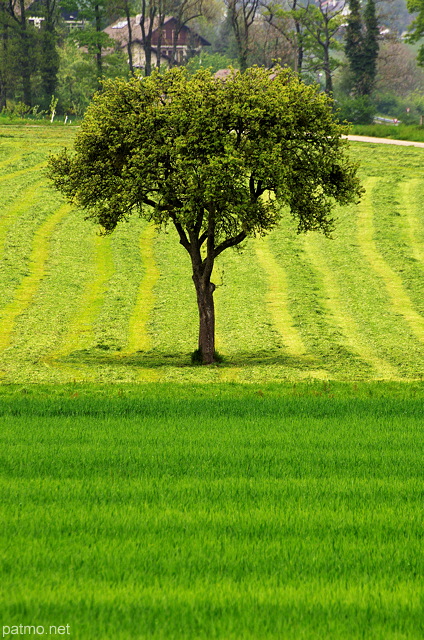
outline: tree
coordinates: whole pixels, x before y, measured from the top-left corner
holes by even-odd
[[[380,36],[375,4],[375,0],[367,0],[362,18],[359,0],[349,0],[350,15],[348,15],[345,42],[345,52],[348,59],[352,79],[353,93],[358,96],[370,95],[374,89],[377,72],[377,62],[379,50],[379,40]]]
[[[347,22],[345,34],[345,53],[349,63],[349,67],[352,78],[353,87],[357,85],[361,76],[362,66],[363,31],[360,0],[349,0],[349,13],[347,17]]]
[[[176,26],[173,35],[172,49],[170,59],[170,66],[174,66],[177,61],[176,57],[178,40],[181,32],[188,23],[199,18],[203,17],[208,20],[212,20],[217,16],[218,6],[210,0],[171,0],[169,8],[171,14],[176,20]]]
[[[11,84],[11,63],[10,47],[11,27],[11,20],[5,0],[0,0],[0,111],[6,107],[10,84]]]
[[[189,255],[199,311],[199,350],[204,364],[213,363],[215,321],[212,276],[215,262],[224,250],[239,245],[249,236],[264,235],[273,228],[289,209],[296,220],[299,233],[315,229],[329,235],[333,228],[332,210],[335,203],[344,204],[356,201],[362,191],[355,168],[346,155],[345,127],[335,121],[331,100],[314,86],[307,86],[291,71],[277,67],[271,71],[252,67],[243,74],[236,72],[225,82],[215,79],[209,70],[200,70],[192,76],[183,68],[174,68],[162,74],[155,72],[148,78],[126,82],[119,80],[106,82],[103,93],[97,94],[87,111],[76,140],[74,154],[66,150],[49,159],[49,175],[56,187],[74,204],[81,208],[108,233],[135,211],[160,227],[174,225],[181,244]]]
[[[24,0],[10,0],[5,6],[5,10],[10,19],[9,23],[5,25],[7,30],[7,40],[3,40],[3,45],[6,44],[6,48],[8,55],[8,64],[16,69],[16,74],[20,76],[23,100],[26,105],[32,106],[32,78],[36,70],[36,56],[33,55],[36,50],[36,33],[34,28],[28,23],[27,14],[27,9]]]
[[[101,90],[101,82],[104,75],[104,56],[105,50],[109,49],[114,45],[113,41],[103,30],[107,22],[107,0],[75,0],[71,0],[69,7],[74,3],[79,13],[79,17],[87,22],[87,25],[82,29],[73,30],[72,37],[79,45],[86,48],[90,54],[95,56],[97,72],[97,78],[98,90]]]
[[[284,38],[293,50],[293,69],[300,74],[302,70],[305,51],[305,29],[302,20],[304,12],[308,7],[298,0],[289,0],[283,5],[277,0],[268,2],[264,14],[264,19],[275,28]]]
[[[418,92],[421,96],[424,92],[424,70],[417,66],[416,57],[412,49],[402,42],[394,40],[389,40],[382,43],[379,54],[378,63],[378,72],[376,82],[376,88],[380,94],[392,95],[394,100],[396,96],[405,97],[414,92]]]
[[[363,47],[364,49],[364,68],[362,88],[362,95],[370,95],[374,89],[377,72],[377,62],[379,50],[379,38],[380,36],[375,0],[367,0],[364,12],[364,21],[365,31]]]
[[[304,37],[304,46],[310,56],[309,69],[315,72],[323,70],[325,78],[325,92],[331,96],[333,92],[333,72],[340,64],[338,60],[331,55],[332,51],[340,49],[341,45],[338,38],[341,28],[345,21],[344,11],[345,7],[345,1],[333,3],[322,0],[316,0],[316,4],[310,4],[303,8],[299,8],[296,12],[298,19],[304,26],[306,33]]]
[[[153,70],[152,59],[152,52],[154,48],[157,61],[156,65],[159,69],[161,65],[162,39],[164,26],[168,18],[172,16],[175,21],[172,36],[171,49],[167,48],[169,59],[169,65],[173,66],[182,62],[177,56],[178,42],[182,31],[189,22],[201,17],[211,21],[217,16],[218,6],[214,0],[158,0],[142,0],[139,21],[142,34],[142,45],[144,50],[145,60],[144,74],[149,77]]]
[[[57,46],[58,37],[56,28],[58,19],[58,8],[56,0],[43,0],[40,4],[40,8],[43,20],[39,35],[40,43],[40,57],[39,66],[41,75],[42,95],[43,93],[42,107],[47,108],[50,102],[51,98],[55,94],[58,79],[59,63],[59,54]]]
[[[415,43],[424,37],[424,0],[407,0],[407,7],[409,12],[417,14],[410,26],[408,30],[408,41],[411,43]],[[424,67],[424,45],[420,45],[418,52],[417,59],[419,65]]]
[[[237,47],[239,65],[241,72],[245,71],[248,65],[248,61],[251,44],[251,37],[250,32],[259,11],[261,5],[260,0],[226,0],[228,11],[229,20],[233,30]]]
[[[142,0],[141,5],[140,24],[142,35],[142,41],[145,54],[145,77],[150,76],[152,69],[152,36],[154,28],[154,22],[158,12],[158,10],[162,8],[162,3],[155,0]],[[159,23],[163,24],[165,13],[160,13],[159,19]],[[157,54],[160,58],[160,53]]]

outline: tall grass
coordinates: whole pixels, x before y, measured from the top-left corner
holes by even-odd
[[[424,393],[423,385],[314,385],[220,385],[208,386],[154,385],[115,387],[14,387],[1,389],[1,515],[2,581],[1,624],[70,625],[71,637],[82,640],[154,638],[189,640],[193,638],[285,638],[374,639],[421,638],[424,620],[422,607],[423,589],[422,520]]]
[[[397,125],[372,124],[370,125],[352,125],[351,133],[357,135],[395,139],[420,142],[424,142],[424,126],[399,124]]]

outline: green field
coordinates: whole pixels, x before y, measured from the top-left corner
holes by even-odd
[[[190,639],[254,640],[347,639],[410,640],[424,637],[424,567],[422,518],[423,486],[424,385],[417,383],[319,383],[244,385],[228,384],[209,385],[66,385],[51,387],[0,386],[1,521],[2,577],[1,625],[70,625],[70,637],[81,640]]]
[[[79,212],[73,212],[50,187],[43,172],[48,154],[71,144],[74,131],[68,127],[0,126],[0,487],[1,633],[8,638],[21,625],[68,627],[75,640],[212,640],[418,640],[424,637],[423,480],[424,378],[424,149],[352,143],[351,153],[359,162],[366,193],[360,205],[338,210],[336,231],[331,241],[318,235],[297,236],[289,215],[267,239],[248,241],[242,254],[228,251],[219,259],[216,273],[217,347],[226,360],[213,367],[191,366],[190,354],[197,345],[197,311],[188,258],[170,229],[164,235],[136,217],[105,239]]]
[[[197,346],[197,311],[188,257],[171,230],[163,235],[136,216],[106,239],[81,213],[73,212],[50,187],[43,172],[48,153],[72,142],[72,129],[7,126],[0,130],[0,187],[3,201],[0,222],[0,379],[4,382],[34,382],[243,381],[322,379],[327,380],[415,380],[423,378],[424,344],[424,178],[422,149],[352,143],[351,154],[361,162],[361,174],[367,192],[360,205],[337,210],[337,228],[332,241],[317,234],[297,237],[290,215],[267,239],[247,242],[242,255],[228,250],[218,262],[216,275],[217,349],[227,358],[223,366],[212,368],[190,367],[190,354]]]
[[[424,126],[420,125],[413,125],[399,124],[395,126],[392,124],[372,124],[368,125],[352,125],[352,129],[351,133],[364,136],[388,138],[401,140],[405,140],[419,142],[424,142]]]

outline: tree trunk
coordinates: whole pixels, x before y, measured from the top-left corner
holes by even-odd
[[[27,29],[26,12],[24,0],[20,0],[20,49],[20,65],[23,93],[23,100],[26,105],[32,106],[31,72],[31,51],[29,34]]]
[[[7,77],[6,73],[7,63],[7,31],[4,25],[0,23],[0,28],[3,28],[2,32],[0,35],[1,46],[0,69],[0,111],[7,107]]]
[[[161,59],[162,39],[163,39],[162,24],[161,17],[159,21],[158,33],[156,50],[157,52],[157,61],[156,65],[158,69],[160,68],[161,64]]]
[[[131,76],[135,76],[133,63],[132,44],[132,30],[130,10],[129,2],[127,0],[124,7],[125,11],[125,16],[127,20],[128,40],[127,46],[128,60]]]
[[[331,96],[333,92],[332,75],[330,57],[330,43],[329,39],[326,39],[325,44],[323,48],[323,68],[325,75],[325,93]]]
[[[207,279],[206,283],[203,278],[199,278],[193,275],[193,279],[196,290],[199,315],[199,332],[198,347],[202,360],[203,364],[211,364],[214,362],[215,348],[215,318],[213,294],[215,289],[215,285]]]
[[[155,16],[157,7],[155,5],[147,7],[146,0],[142,0],[142,12],[140,16],[140,24],[142,35],[142,41],[145,57],[145,63],[144,74],[146,77],[151,75],[152,71],[152,65],[151,61],[152,57],[152,36]],[[148,16],[148,28],[146,31],[147,18]]]
[[[102,57],[102,46],[99,41],[96,46],[96,56],[97,78],[97,90],[100,91],[102,90],[103,64]],[[94,8],[95,14],[95,21],[96,33],[99,34],[101,33],[101,18],[100,5],[96,3]]]
[[[295,71],[301,75],[303,63],[304,51],[302,40],[301,26],[298,20],[295,21],[296,37],[296,50]]]

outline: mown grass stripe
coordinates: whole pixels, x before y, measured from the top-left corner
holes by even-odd
[[[110,236],[104,237],[97,235],[93,235],[94,271],[94,277],[87,282],[79,303],[79,309],[72,319],[66,336],[60,348],[56,351],[54,355],[61,356],[66,356],[73,352],[87,348],[92,347],[95,340],[95,321],[99,314],[102,301],[106,285],[113,273],[113,265],[110,247]]]
[[[366,187],[366,193],[359,208],[358,221],[358,237],[359,249],[372,269],[383,281],[391,302],[392,310],[404,319],[415,336],[420,342],[424,342],[424,318],[414,308],[410,298],[404,289],[402,278],[391,268],[377,248],[374,235],[374,215],[372,193],[378,182],[378,177],[368,178],[364,183]]]
[[[24,150],[21,151],[23,152],[15,154],[1,161],[0,162],[0,168],[5,167],[16,162],[17,161],[24,155]]]
[[[49,253],[49,243],[50,237],[54,229],[58,224],[70,210],[70,206],[66,204],[59,208],[40,225],[34,235],[29,265],[30,269],[29,275],[25,276],[16,291],[13,300],[0,311],[0,322],[1,326],[0,341],[0,352],[7,348],[10,343],[15,320],[29,305],[46,271],[46,265]]]
[[[422,179],[415,178],[410,180],[402,182],[400,186],[399,193],[405,214],[407,225],[407,234],[413,258],[419,262],[424,263],[424,250],[422,217],[419,212],[420,199],[419,194],[419,189],[422,184]]]
[[[4,252],[4,247],[7,234],[10,226],[19,214],[27,209],[29,205],[31,205],[35,199],[41,187],[47,182],[42,180],[25,189],[18,194],[16,199],[11,206],[4,209],[0,218],[0,260],[2,259]]]
[[[372,347],[364,342],[363,335],[357,323],[344,304],[339,284],[327,259],[329,254],[324,253],[317,237],[310,234],[305,237],[304,244],[306,254],[311,264],[322,280],[322,291],[321,302],[326,308],[335,325],[340,329],[344,337],[346,345],[350,351],[357,355],[372,366],[380,378],[397,380],[399,376],[395,368],[389,363],[378,356]]]
[[[0,181],[6,181],[13,180],[21,176],[30,172],[37,171],[47,166],[47,162],[43,161],[35,165],[10,173],[5,174],[0,176]]]
[[[136,303],[130,321],[127,351],[131,353],[139,351],[150,351],[153,345],[152,337],[149,333],[148,326],[154,306],[155,300],[154,288],[160,275],[154,257],[154,240],[156,233],[155,225],[149,224],[143,231],[140,236],[140,240],[139,244],[142,261],[145,271],[139,288]]]
[[[303,341],[300,333],[294,325],[292,317],[289,310],[289,287],[287,277],[285,272],[270,251],[267,239],[257,239],[254,244],[259,263],[267,275],[268,279],[268,292],[266,298],[267,304],[275,327],[280,335],[282,336],[283,342],[288,353],[293,356],[302,356],[306,354],[307,350]]]

